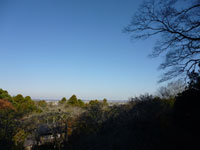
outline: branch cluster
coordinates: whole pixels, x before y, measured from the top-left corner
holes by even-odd
[[[200,0],[185,1],[171,0],[164,1],[160,0],[148,0],[143,3],[136,14],[133,17],[130,25],[125,28],[126,32],[130,33],[133,39],[146,39],[153,36],[159,35],[153,51],[151,56],[156,57],[163,53],[165,54],[165,58],[164,62],[160,65],[159,69],[163,69],[167,70],[160,81],[165,81],[171,79],[184,73],[187,75],[192,71],[199,68],[200,60]]]

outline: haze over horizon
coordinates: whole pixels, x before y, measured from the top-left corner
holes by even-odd
[[[125,2],[122,0],[117,1],[113,0],[108,1],[104,0],[100,1],[96,0],[75,1],[71,0],[66,1],[64,0],[55,1],[51,0],[28,0],[12,1],[2,0],[0,3],[0,49],[1,57],[0,61],[1,67],[0,84],[0,88],[7,90],[11,95],[21,94],[30,96],[34,99],[59,99],[63,97],[69,98],[72,94],[76,94],[78,98],[89,100],[93,99],[126,100],[130,97],[138,96],[147,92],[154,93],[160,85],[157,82],[161,72],[157,70],[162,58],[151,59],[146,56],[151,53],[155,40],[151,39],[144,41],[131,42],[130,36],[122,32],[123,28],[129,24],[132,16],[141,2],[134,0],[128,0]]]

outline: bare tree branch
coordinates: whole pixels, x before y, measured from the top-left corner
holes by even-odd
[[[131,34],[132,39],[146,39],[152,36],[159,35],[160,39],[156,43],[153,52],[150,56],[156,57],[165,52],[165,58],[164,62],[160,65],[159,69],[165,69],[166,71],[160,81],[165,81],[184,74],[187,76],[190,72],[198,68],[198,64],[200,64],[200,4],[199,0],[184,1],[178,0],[169,0],[165,1],[159,0],[146,0],[141,6],[138,11],[132,19],[131,23],[126,27],[124,31]],[[178,5],[184,6],[179,8]]]

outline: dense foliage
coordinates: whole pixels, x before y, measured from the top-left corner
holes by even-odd
[[[190,81],[183,92],[181,89],[180,93],[175,96],[173,91],[171,94],[169,88],[173,88],[173,85],[177,88],[177,84],[172,84],[166,88],[167,96],[153,96],[148,94],[133,98],[130,98],[129,102],[121,105],[110,105],[106,99],[101,101],[97,100],[92,100],[88,103],[85,103],[74,95],[72,95],[69,99],[63,98],[58,102],[58,105],[44,101],[34,101],[28,96],[24,97],[20,94],[13,97],[9,95],[7,91],[0,89],[0,147],[9,150],[23,150],[24,148],[29,146],[32,150],[89,150],[121,150],[128,149],[134,150],[177,149],[181,149],[186,148],[190,149],[197,144],[200,118],[199,119],[200,78],[199,73],[193,72],[190,76]]]
[[[200,85],[200,80],[196,80],[194,85],[194,82],[184,91],[173,98],[169,97],[168,99],[164,98],[163,99],[149,95],[143,95],[139,97],[133,98],[127,104],[123,105],[110,107],[111,108],[105,110],[97,103],[90,108],[87,112],[83,113],[77,121],[78,128],[75,129],[70,137],[67,149],[78,150],[86,150],[90,149],[99,150],[105,149],[114,150],[133,150],[131,149],[139,150],[172,149],[176,150],[185,148],[190,149],[193,147],[197,146],[199,126],[200,118],[199,119],[200,110],[199,108],[200,88],[196,88]],[[91,102],[95,104],[95,101]]]

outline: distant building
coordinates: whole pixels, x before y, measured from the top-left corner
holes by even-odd
[[[65,139],[67,136],[67,127],[54,125],[53,124],[51,125],[40,125],[37,130],[38,139],[36,140],[38,140],[38,144],[41,145],[48,142],[53,142],[55,138],[60,139],[66,140]]]
[[[37,127],[39,128],[37,128],[35,133],[36,137],[34,138],[29,138],[29,137],[25,140],[24,145],[25,149],[27,150],[31,150],[31,148],[35,145],[44,145],[42,144],[53,142],[55,139],[64,141],[67,140],[67,126],[57,126],[53,124],[49,125],[44,124],[39,126]]]

